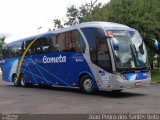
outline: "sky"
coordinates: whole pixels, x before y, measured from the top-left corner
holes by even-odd
[[[26,37],[38,34],[38,28],[41,27],[41,29],[39,29],[39,33],[43,33],[47,31],[50,27],[52,29],[54,25],[53,23],[53,19],[58,18],[65,18],[65,15],[68,7],[74,4],[75,5],[78,7],[79,6],[86,3],[86,2],[90,2],[90,0],[0,0],[0,34],[2,34],[6,35],[6,42],[9,42]],[[99,0],[99,2],[106,3],[109,1],[107,0]]]

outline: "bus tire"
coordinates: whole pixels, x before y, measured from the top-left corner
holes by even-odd
[[[24,74],[21,74],[19,80],[20,78],[19,82],[20,80],[20,86],[23,87],[27,87],[26,79],[25,78]]]
[[[94,92],[93,81],[91,78],[92,77],[87,76],[89,75],[85,75],[81,77],[80,82],[80,90],[84,93],[90,94]]]
[[[14,84],[14,86],[19,87],[20,86],[20,82],[17,76],[15,74],[12,78],[12,80]]]

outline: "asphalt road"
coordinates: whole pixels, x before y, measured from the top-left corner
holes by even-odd
[[[126,90],[125,90],[121,93],[117,95],[109,93],[110,92],[98,92],[92,95],[88,95],[80,93],[79,90],[75,89],[53,88],[43,88],[37,87],[27,88],[15,87],[11,84],[5,83],[1,81],[0,84],[0,113],[18,113],[41,114],[61,114],[65,113],[69,114],[76,113],[88,114],[93,113],[144,113],[160,113],[160,84],[153,84],[149,87]]]

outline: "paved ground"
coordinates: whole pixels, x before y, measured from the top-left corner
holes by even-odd
[[[1,81],[0,84],[0,113],[41,113],[39,114],[46,113],[51,113],[49,114],[58,113],[71,113],[69,114],[76,113],[159,113],[160,111],[160,84],[152,84],[150,87],[126,90],[118,95],[114,95],[108,92],[99,92],[93,95],[91,95],[81,94],[78,90],[59,88],[36,88],[38,87],[26,88],[14,87],[13,85],[5,83]]]

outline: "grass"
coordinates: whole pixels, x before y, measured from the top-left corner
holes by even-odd
[[[151,77],[152,81],[153,82],[159,82],[160,84],[160,70],[153,70],[151,71],[151,75],[152,79]]]

